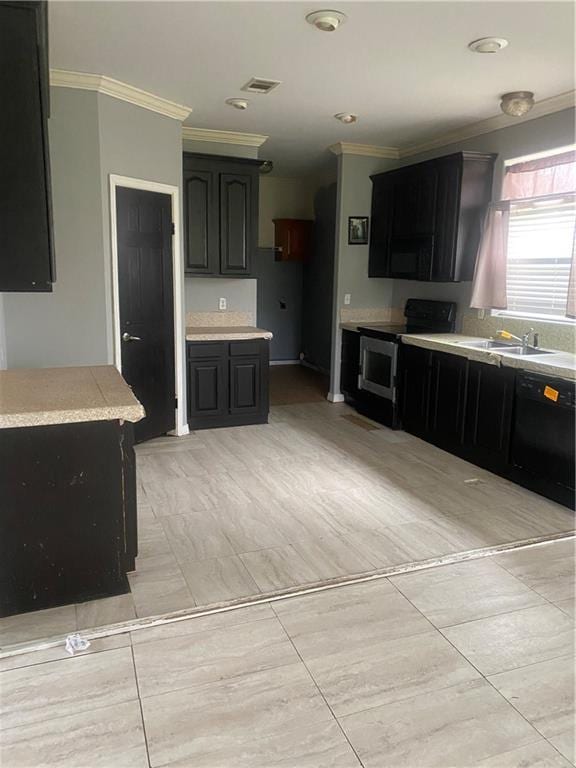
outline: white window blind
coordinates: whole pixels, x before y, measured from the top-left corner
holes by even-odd
[[[511,203],[509,224],[507,278],[508,313],[547,318],[565,318],[565,312],[572,256],[576,218],[576,196],[563,194],[544,198]]]

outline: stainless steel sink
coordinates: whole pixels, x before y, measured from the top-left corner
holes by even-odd
[[[477,349],[494,350],[501,354],[505,354],[523,356],[542,355],[551,354],[551,351],[541,349],[533,347],[523,347],[519,345],[510,344],[510,342],[487,339],[480,339],[476,341],[463,341],[457,342],[460,346]]]
[[[482,339],[475,341],[463,341],[457,342],[458,344],[466,347],[482,349],[515,349],[520,348],[507,342],[488,339]]]
[[[511,354],[515,355],[524,356],[543,355],[552,354],[552,352],[548,350],[543,350],[538,348],[530,347],[522,348],[524,347],[515,347],[504,350],[499,351],[503,354]]]

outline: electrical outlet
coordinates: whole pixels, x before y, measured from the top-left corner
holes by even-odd
[[[351,301],[351,295],[350,293],[346,293],[344,296],[344,304],[346,305],[350,305]]]
[[[219,298],[219,310],[226,310],[227,308],[227,299],[225,298]]]

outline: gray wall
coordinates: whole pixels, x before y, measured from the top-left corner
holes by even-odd
[[[109,173],[176,185],[181,189],[181,124],[174,120],[103,95],[74,89],[52,88],[49,129],[56,258],[56,281],[52,294],[28,294],[6,295],[5,303],[8,367],[113,363],[110,211],[109,206]]]
[[[258,325],[273,332],[273,338],[270,347],[270,360],[275,361],[298,360],[301,350],[303,267],[302,262],[276,261],[274,249],[269,248],[258,248],[254,260],[253,273],[258,281]]]
[[[339,155],[338,160],[338,184],[336,222],[336,244],[335,271],[333,295],[333,313],[330,393],[338,394],[340,390],[341,333],[339,326],[340,310],[344,304],[344,294],[351,293],[350,307],[364,308],[392,306],[392,280],[368,277],[368,265],[369,245],[348,245],[348,217],[353,216],[370,216],[372,188],[370,175],[390,169],[395,164],[392,160],[352,155]]]
[[[172,185],[179,187],[181,199],[182,181],[181,125],[178,121],[105,95],[98,95],[99,116],[100,170],[102,197],[102,216],[104,236],[103,244],[106,287],[106,330],[109,361],[112,361],[114,345],[112,325],[110,198],[109,174],[113,174]]]
[[[314,232],[315,244],[313,256],[304,266],[303,285],[303,308],[302,349],[305,361],[327,374],[330,370],[332,340],[331,334],[333,315],[337,191],[337,184],[335,180],[319,189],[315,198],[315,227]]]
[[[232,279],[222,278],[195,278],[185,277],[185,311],[217,311],[219,307],[219,298],[227,298],[227,311],[251,312],[255,323],[257,319],[257,281],[253,279],[237,278]]]
[[[107,363],[110,359],[107,338],[107,290],[103,240],[98,101],[97,93],[52,87],[49,132],[57,281],[51,294],[6,294],[4,298],[8,367],[37,367]]]

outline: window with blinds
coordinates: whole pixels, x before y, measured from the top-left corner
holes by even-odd
[[[576,196],[572,194],[562,194],[511,202],[510,208],[507,269],[507,287],[508,309],[497,314],[504,314],[566,320],[565,314],[576,222]]]

